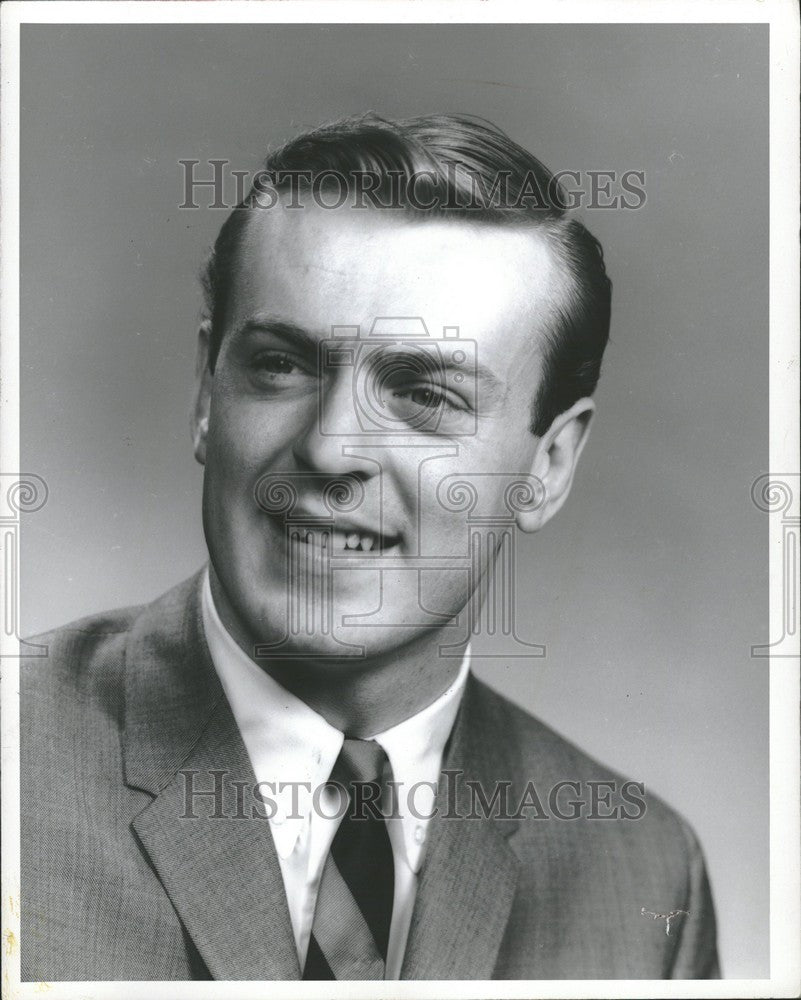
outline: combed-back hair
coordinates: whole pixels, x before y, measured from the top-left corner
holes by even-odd
[[[431,115],[391,121],[372,113],[341,119],[295,137],[269,154],[247,197],[230,213],[213,246],[202,278],[211,330],[209,367],[213,370],[223,335],[242,232],[270,189],[277,192],[303,188],[330,192],[334,188],[361,195],[361,205],[375,211],[397,212],[423,220],[444,218],[505,226],[537,226],[544,234],[565,274],[564,289],[553,292],[555,319],[549,325],[542,348],[543,375],[532,402],[531,431],[543,435],[554,419],[580,399],[595,392],[610,326],[611,288],[599,242],[570,212],[565,194],[556,177],[535,157],[486,120],[466,115]]]

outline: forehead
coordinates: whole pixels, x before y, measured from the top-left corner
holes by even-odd
[[[358,325],[367,330],[376,316],[421,316],[433,337],[441,336],[442,326],[458,326],[462,337],[475,338],[486,352],[503,344],[508,355],[519,345],[531,354],[532,342],[551,318],[554,304],[561,299],[564,280],[552,249],[541,232],[531,227],[512,228],[460,220],[420,220],[382,210],[326,210],[314,205],[292,210],[281,204],[270,209],[254,209],[245,232],[235,276],[228,325],[236,327],[260,312],[278,315],[321,337],[330,336],[331,325]]]

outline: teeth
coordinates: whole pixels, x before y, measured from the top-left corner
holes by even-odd
[[[305,544],[325,549],[331,547],[327,532],[319,532],[308,530],[306,531],[293,531],[290,535],[290,540],[296,544]]]
[[[333,534],[334,542],[334,548],[341,550],[369,552],[379,544],[377,536],[370,534],[362,534],[358,532],[350,532],[346,534],[335,530]]]
[[[344,532],[339,530],[325,531],[300,530],[291,533],[291,540],[296,543],[302,543],[330,549],[335,552],[348,551],[356,551],[369,552],[380,547],[379,537],[373,534],[362,534],[358,532]]]

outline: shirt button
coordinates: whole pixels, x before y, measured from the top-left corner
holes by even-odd
[[[414,834],[414,838],[415,842],[419,845],[423,843],[426,835],[424,827],[422,825],[418,825],[415,829]]]

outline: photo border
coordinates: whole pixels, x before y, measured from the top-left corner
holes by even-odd
[[[128,2],[32,2],[9,0],[0,11],[2,30],[2,278],[0,358],[2,362],[0,441],[4,478],[20,475],[19,378],[19,215],[20,25],[36,23],[187,24],[238,23],[534,23],[551,24],[768,23],[770,27],[770,426],[769,481],[798,485],[799,196],[799,28],[797,10],[790,0],[702,0],[680,3],[639,0],[548,2],[541,5],[503,0],[467,0],[461,3],[397,0],[368,5],[358,0],[304,0]],[[336,982],[332,983],[175,981],[20,983],[19,828],[19,644],[17,638],[3,633],[0,637],[2,716],[2,877],[3,997],[102,1000],[145,992],[151,997],[197,1000],[221,997],[262,999],[268,990],[273,998],[349,998],[642,997],[796,997],[801,987],[801,880],[799,876],[799,657],[769,656],[770,705],[770,979],[717,981],[597,980]],[[786,592],[783,527],[780,517],[770,516],[770,639],[783,635],[786,603],[799,600]]]

